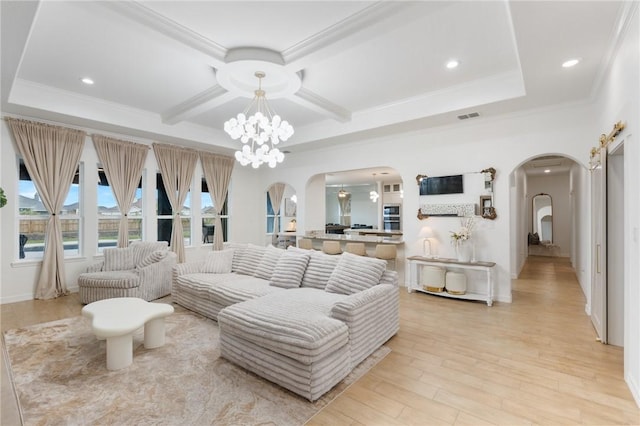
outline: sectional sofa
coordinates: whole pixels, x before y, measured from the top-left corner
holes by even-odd
[[[253,245],[227,244],[225,250],[211,252],[204,261],[179,264],[173,268],[173,302],[218,321],[220,329],[221,356],[312,401],[316,400],[348,375],[352,369],[398,332],[399,325],[398,282],[397,272],[387,270],[385,261],[349,254],[330,256],[318,251],[297,249],[291,246],[288,250]]]

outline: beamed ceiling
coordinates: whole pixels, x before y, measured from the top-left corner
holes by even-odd
[[[370,135],[481,120],[495,115],[591,99],[612,54],[630,5],[613,1],[471,1],[379,2],[285,1],[281,2],[209,1],[61,1],[23,2],[2,1],[2,107],[4,112],[151,139],[227,152],[238,147],[222,130],[225,121],[245,109],[257,85],[255,71],[267,72],[262,84],[272,108],[295,127],[295,133],[281,148],[293,152],[356,141]],[[582,61],[574,68],[561,68],[562,61],[578,57]],[[459,67],[449,70],[445,65],[451,59],[459,60]],[[95,81],[91,86],[81,83],[83,76]]]

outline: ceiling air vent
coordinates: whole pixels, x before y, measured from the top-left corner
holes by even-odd
[[[458,119],[463,120],[470,118],[474,118],[479,117],[479,113],[475,112],[471,112],[473,113],[465,114],[457,116]]]

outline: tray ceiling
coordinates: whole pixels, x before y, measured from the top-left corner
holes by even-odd
[[[263,86],[272,108],[294,125],[296,133],[282,148],[293,151],[309,149],[329,143],[346,143],[376,131],[407,130],[460,122],[456,116],[478,111],[481,118],[509,112],[589,99],[599,80],[618,37],[617,31],[627,6],[622,2],[430,2],[302,2],[144,1],[134,2],[51,1],[45,2],[2,2],[2,111],[193,146],[211,146],[223,151],[237,148],[222,130],[223,122],[244,109],[257,86],[254,71],[267,71]],[[571,69],[560,68],[562,61],[579,56],[582,63]],[[444,66],[452,58],[461,62],[453,71]],[[96,82],[91,86],[83,85],[79,79],[88,76]]]

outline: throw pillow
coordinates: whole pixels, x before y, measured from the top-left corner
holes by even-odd
[[[268,245],[261,259],[259,264],[257,266],[253,275],[258,278],[261,278],[267,280],[271,278],[274,269],[278,260],[285,251],[277,248],[272,245]]]
[[[156,250],[148,255],[141,261],[136,265],[136,269],[144,268],[145,267],[158,262],[165,258],[169,252],[168,250]]]
[[[223,249],[234,249],[234,254],[232,264],[232,271],[237,273],[237,271],[248,245],[244,243],[237,243],[225,242],[223,245]]]
[[[259,246],[252,244],[248,244],[248,245],[242,257],[241,257],[235,272],[246,275],[253,275],[263,255],[266,250],[266,247]]]
[[[304,251],[310,254],[310,260],[303,277],[301,287],[315,288],[317,289],[324,290],[333,271],[340,260],[340,256],[330,255],[325,254],[319,251],[309,250]]]
[[[386,261],[381,259],[369,258],[348,253],[343,253],[336,267],[333,271],[325,289],[328,292],[343,294],[347,295],[354,294],[372,287],[378,284],[382,275],[386,268]]]
[[[135,266],[134,260],[130,248],[106,248],[104,251],[104,271],[110,271],[133,270]]]
[[[234,253],[234,249],[228,249],[224,250],[218,251],[213,251],[208,253],[204,262],[201,268],[201,273],[231,273],[232,269],[232,264]]]
[[[276,264],[270,281],[270,285],[285,288],[294,288],[299,287],[310,257],[309,254],[297,252],[298,251],[285,251],[279,258]]]

